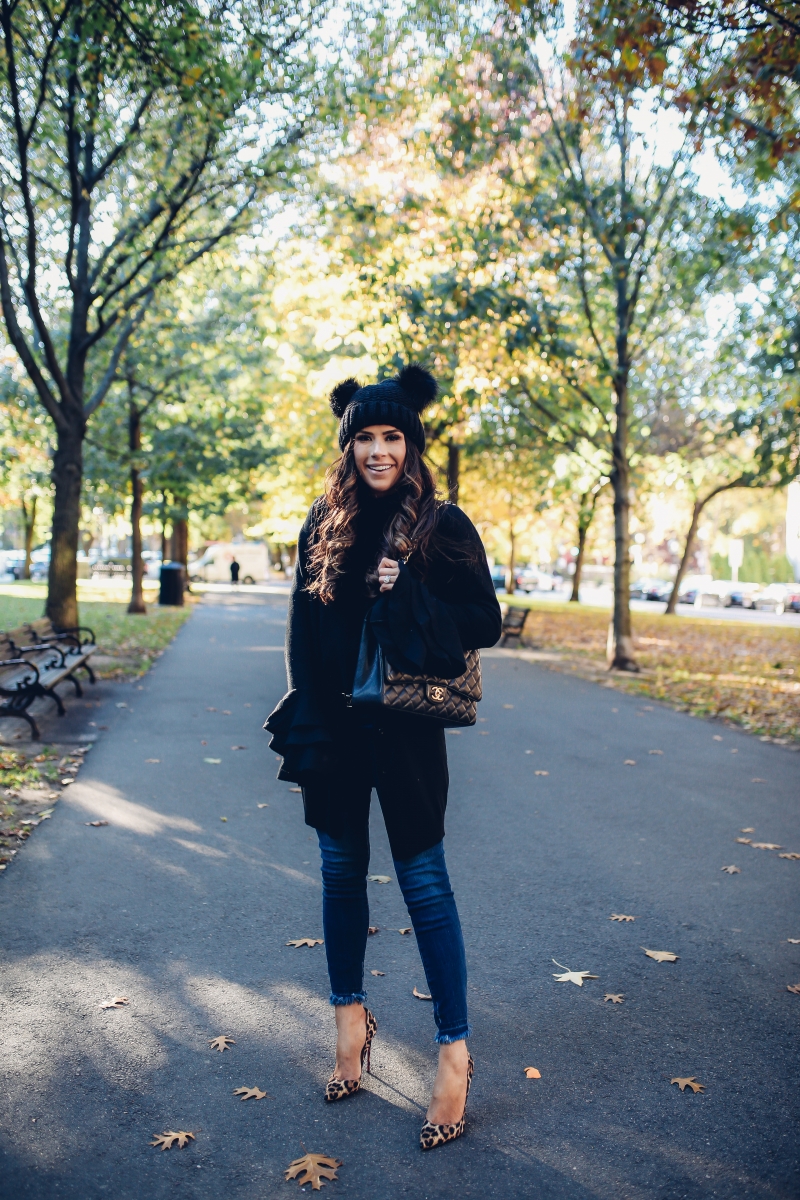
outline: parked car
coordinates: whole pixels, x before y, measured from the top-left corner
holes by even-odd
[[[756,600],[762,589],[762,585],[753,583],[733,583],[723,598],[723,602],[726,607],[740,607],[750,609],[754,608]]]
[[[767,586],[755,600],[754,606],[757,610],[772,612],[779,614],[784,612],[790,592],[786,584],[772,584]]]
[[[671,593],[672,585],[669,581],[658,579],[638,580],[630,586],[630,598],[652,601],[666,601]]]
[[[491,568],[491,576],[496,591],[506,591],[506,583],[507,567],[500,565],[496,565]],[[517,582],[515,578],[515,587]]]
[[[784,602],[784,611],[788,611],[800,613],[800,586],[796,585],[789,585],[786,598]]]
[[[553,575],[536,567],[529,566],[520,570],[516,579],[517,588],[528,594],[534,591],[554,591],[557,581]]]

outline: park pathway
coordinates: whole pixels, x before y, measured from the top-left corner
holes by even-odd
[[[435,1066],[431,1006],[411,996],[426,987],[413,938],[396,932],[408,923],[379,816],[373,812],[373,871],[393,880],[369,885],[375,934],[368,944],[369,998],[380,1024],[368,1093],[329,1108],[321,1100],[334,1048],[323,948],[287,948],[289,939],[321,936],[318,852],[296,794],[275,779],[276,764],[260,724],[284,689],[282,653],[285,596],[208,596],[148,677],[119,690],[109,725],[54,814],[0,880],[0,1018],[2,1022],[0,1196],[4,1200],[262,1200],[297,1194],[282,1171],[306,1150],[338,1157],[344,1164],[324,1194],[368,1200],[534,1197],[540,1200],[798,1196],[798,1043],[800,948],[800,862],[737,842],[741,836],[800,852],[800,755],[745,735],[495,652],[485,657],[485,695],[477,728],[448,736],[452,782],[446,849],[467,940],[476,1069],[466,1137],[429,1155],[417,1150],[417,1134]],[[162,1152],[147,1143],[167,1129],[195,1132],[187,1149]],[[597,976],[580,987],[553,978],[563,967]],[[241,1102],[232,1090],[257,1086],[269,1096]],[[674,1077],[695,1077],[706,1091],[678,1090]],[[224,1054],[208,1048],[218,1034],[236,1040]],[[677,962],[656,962],[641,947],[677,954]],[[130,1001],[118,1010],[98,1007],[119,995]]]

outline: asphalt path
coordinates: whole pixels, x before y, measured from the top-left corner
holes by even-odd
[[[548,1199],[800,1196],[797,1138],[799,997],[786,988],[800,982],[799,862],[735,841],[742,836],[800,852],[800,755],[741,733],[494,651],[485,656],[485,695],[477,728],[448,736],[452,780],[446,847],[467,944],[476,1072],[464,1139],[429,1154],[419,1152],[417,1138],[436,1064],[431,1006],[411,995],[426,985],[400,894],[377,804],[372,814],[373,873],[392,876],[390,884],[370,883],[371,921],[381,929],[368,943],[369,999],[379,1023],[367,1093],[330,1107],[321,1098],[334,1047],[323,946],[291,948],[287,940],[321,935],[318,852],[296,794],[278,780],[261,721],[283,691],[284,596],[210,594],[143,682],[116,686],[100,734],[77,781],[0,880],[0,1019],[2,1023],[0,1196],[5,1200],[279,1198],[297,1192],[282,1172],[307,1150],[344,1161],[327,1194],[371,1200],[509,1196]],[[195,1133],[187,1148],[163,1152],[148,1143],[170,1130]],[[594,975],[580,987],[554,978],[563,968]],[[258,1086],[269,1095],[242,1102],[233,1091]],[[694,1077],[705,1091],[678,1090],[675,1077]],[[236,1041],[224,1054],[208,1046],[220,1034]],[[676,953],[677,962],[656,962],[643,949]],[[99,1007],[118,995],[130,1001],[118,1010]]]

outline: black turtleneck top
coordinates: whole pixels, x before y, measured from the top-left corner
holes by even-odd
[[[501,615],[482,543],[469,518],[454,504],[441,503],[429,561],[424,571],[412,555],[391,592],[370,595],[365,576],[379,562],[386,527],[398,508],[398,494],[377,495],[360,483],[356,536],[333,600],[327,604],[307,592],[309,541],[326,508],[324,497],[313,503],[301,531],[287,626],[286,661],[289,691],[265,724],[273,736],[271,747],[285,758],[278,777],[298,783],[345,766],[336,750],[347,718],[344,696],[352,690],[362,630],[367,616],[388,660],[400,669],[452,678],[464,672],[464,651],[494,645],[501,633]]]

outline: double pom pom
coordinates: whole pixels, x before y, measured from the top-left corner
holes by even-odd
[[[436,398],[438,386],[432,375],[422,367],[411,363],[402,369],[392,381],[385,381],[396,385],[401,389],[402,395],[392,397],[419,414]],[[335,416],[340,419],[348,405],[362,388],[359,382],[351,377],[334,386],[330,396],[330,406]],[[371,394],[364,399],[376,398],[372,389],[382,388],[382,383],[367,389]]]

